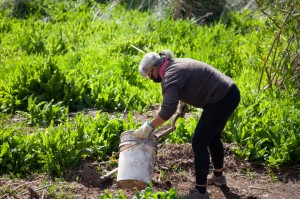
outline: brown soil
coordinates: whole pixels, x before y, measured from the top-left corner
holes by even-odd
[[[213,185],[208,185],[208,189],[210,193],[210,198],[215,199],[266,199],[293,199],[300,198],[300,166],[295,166],[284,170],[272,171],[265,167],[259,167],[252,164],[247,161],[236,159],[230,150],[233,146],[224,142],[225,150],[225,174],[227,178],[228,187],[221,188]],[[126,197],[131,198],[135,195],[136,191],[130,190],[123,190],[116,184],[116,175],[114,175],[100,186],[92,180],[99,179],[100,174],[92,176],[90,182],[83,181],[83,176],[86,175],[84,168],[88,166],[94,170],[105,170],[110,171],[115,167],[110,164],[109,166],[102,162],[96,162],[90,163],[86,162],[79,167],[71,171],[65,179],[51,179],[47,176],[43,175],[33,175],[25,179],[15,179],[5,176],[0,176],[0,198],[76,198],[100,198],[100,195],[106,192],[110,193],[114,195],[121,191]],[[190,144],[172,144],[164,142],[159,145],[152,184],[152,189],[154,192],[159,191],[168,191],[171,187],[175,189],[178,195],[183,196],[189,192],[194,186],[194,174],[193,153]]]
[[[229,187],[221,188],[211,185],[208,186],[209,192],[212,199],[237,199],[264,198],[277,199],[281,198],[286,199],[295,199],[300,197],[300,186],[299,167],[294,167],[287,170],[283,170],[271,173],[267,168],[260,168],[253,166],[248,162],[235,159],[229,150],[231,146],[228,144],[224,144],[226,149],[225,154],[226,168],[225,172]],[[0,198],[58,198],[59,195],[62,198],[97,198],[106,191],[109,193],[115,194],[122,190],[123,194],[130,198],[135,195],[135,191],[129,190],[123,190],[117,185],[115,175],[100,186],[94,187],[90,184],[81,182],[84,165],[83,165],[69,174],[69,181],[59,180],[52,180],[45,176],[31,176],[31,178],[24,180],[7,178],[3,175],[0,179],[0,193],[6,191]],[[158,150],[157,161],[155,165],[152,187],[153,191],[166,191],[173,187],[179,195],[183,195],[187,194],[194,184],[193,155],[190,144],[167,144],[160,145]],[[99,166],[100,164],[94,163],[93,166]],[[56,195],[56,197],[51,197],[51,195]]]

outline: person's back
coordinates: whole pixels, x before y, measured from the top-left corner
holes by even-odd
[[[166,68],[164,76],[162,80],[162,92],[164,99],[170,106],[170,102],[174,102],[173,109],[167,108],[171,111],[166,115],[172,115],[176,107],[178,99],[186,103],[199,108],[202,108],[208,104],[213,103],[222,99],[226,95],[230,88],[234,83],[232,79],[222,73],[218,70],[211,66],[203,62],[198,61],[193,59],[185,58],[176,58],[178,59],[171,60]]]

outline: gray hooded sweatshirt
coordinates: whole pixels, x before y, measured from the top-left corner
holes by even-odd
[[[163,101],[160,110],[158,114],[162,119],[167,120],[176,112],[177,107],[179,100],[198,108],[203,108],[207,105],[221,100],[227,93],[231,87],[235,83],[232,79],[213,67],[207,64],[193,59],[185,58],[178,58],[170,61],[166,67],[165,71],[164,76],[161,83],[162,89]]]

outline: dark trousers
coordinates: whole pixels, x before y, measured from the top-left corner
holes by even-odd
[[[224,150],[223,145],[221,139],[221,134],[229,118],[234,111],[238,105],[240,101],[240,93],[237,86],[233,85],[229,91],[223,99],[217,102],[209,104],[203,108],[203,112],[197,125],[194,133],[192,139],[192,146],[195,156],[195,162],[196,184],[201,185],[205,185],[207,182],[207,176],[209,172],[209,168],[210,160],[208,149],[209,148],[210,153],[213,165],[215,169],[222,169],[224,162]]]

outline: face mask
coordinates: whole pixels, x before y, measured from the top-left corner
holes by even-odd
[[[158,78],[151,78],[153,82],[158,83],[160,83],[162,80],[160,76],[156,77]]]
[[[162,80],[160,76],[159,77],[159,74],[157,78],[154,77],[153,72],[150,78],[153,82],[158,83],[160,83]]]

